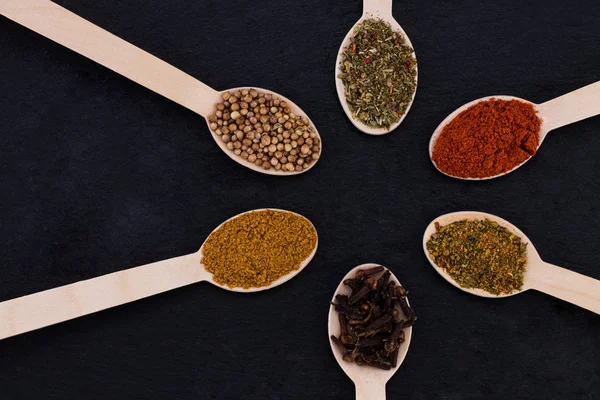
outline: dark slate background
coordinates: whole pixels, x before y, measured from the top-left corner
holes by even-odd
[[[600,279],[599,183],[600,116],[554,131],[533,160],[513,174],[494,181],[472,183],[449,179],[436,171],[427,157],[429,135],[446,115],[465,102],[487,95],[512,94],[539,103],[600,80],[600,9],[597,0],[481,2],[394,1],[394,15],[414,43],[419,63],[420,78],[415,104],[399,129],[386,137],[370,137],[355,130],[339,105],[334,86],[334,62],[341,39],[361,14],[361,1],[122,1],[62,0],[58,3],[219,89],[249,84],[273,89],[292,99],[307,111],[322,135],[325,149],[321,161],[306,175],[284,178],[260,175],[232,162],[214,143],[201,117],[0,16],[0,301],[197,250],[210,231],[225,219],[250,208],[277,207],[297,211],[313,221],[320,235],[320,249],[310,266],[295,279],[271,291],[250,295],[234,294],[203,283],[0,342],[0,399],[338,399],[354,397],[354,388],[331,355],[326,328],[328,302],[339,281],[350,268],[369,261],[387,265],[411,291],[411,302],[419,316],[407,359],[388,385],[388,398],[433,399],[531,399],[600,399],[600,316],[540,293],[530,292],[504,300],[481,299],[459,291],[440,278],[425,260],[420,242],[426,225],[439,214],[468,209],[487,211],[509,219],[528,234],[545,260]]]

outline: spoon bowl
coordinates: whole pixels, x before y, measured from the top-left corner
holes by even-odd
[[[0,303],[0,340],[124,304],[198,282],[206,281],[225,290],[242,293],[250,293],[272,289],[290,280],[303,270],[315,255],[318,245],[318,235],[312,252],[301,263],[299,268],[263,287],[242,288],[219,285],[201,263],[204,243],[198,252],[124,270],[6,301]],[[238,214],[219,225],[211,234],[227,222],[251,212],[263,211],[267,209],[259,209]],[[306,218],[296,213],[291,213],[307,220],[314,227]],[[276,209],[268,209],[275,211],[285,211]]]
[[[204,243],[196,254],[196,261],[205,274],[203,274],[202,280],[206,281],[218,287],[229,291],[241,293],[249,293],[258,292],[271,289],[280,285],[290,280],[300,273],[310,262],[316,253],[318,246],[318,237],[316,229],[310,220],[299,214],[290,211],[272,208],[267,209],[259,209],[247,211],[234,216],[225,221],[212,231],[209,237],[226,223],[237,218],[250,213],[267,210],[285,212],[292,214],[303,219],[310,224],[314,231],[316,236],[316,240],[314,248],[307,258],[302,261],[298,269],[294,270],[272,282],[271,284],[267,286],[246,288],[234,287],[234,288],[216,283],[213,278],[213,275],[206,271],[204,265],[200,264],[200,260],[204,257],[202,253],[204,247]]]
[[[328,339],[335,358],[340,366],[349,378],[355,383],[357,400],[372,399],[385,399],[385,386],[389,379],[396,373],[406,356],[411,341],[412,331],[412,326],[404,329],[405,337],[405,342],[402,343],[399,349],[397,363],[396,367],[389,370],[383,370],[368,366],[359,366],[354,363],[347,362],[342,359],[343,353],[341,349],[333,344],[329,338],[333,335],[338,336],[340,333],[340,327],[338,314],[331,305],[329,312],[328,319]],[[333,303],[337,294],[342,294],[351,295],[351,289],[342,282],[352,277],[361,269],[368,269],[377,266],[381,264],[367,263],[358,266],[349,271],[344,277],[336,289],[332,299]],[[390,281],[394,281],[397,285],[401,284],[391,270]],[[400,315],[406,317],[400,308],[396,307],[400,310]]]
[[[364,0],[363,9],[363,13],[359,20],[353,25],[344,38],[340,46],[336,60],[335,67],[335,75],[336,89],[340,103],[347,117],[358,130],[370,135],[384,135],[393,131],[402,123],[409,111],[416,95],[416,87],[410,102],[406,110],[399,120],[388,128],[380,128],[370,127],[358,120],[354,118],[346,100],[345,94],[346,90],[343,81],[338,77],[339,73],[339,67],[342,61],[342,54],[344,49],[351,44],[351,40],[354,35],[354,30],[356,26],[362,23],[365,19],[374,18],[380,19],[390,24],[393,30],[401,33],[406,40],[406,44],[413,48],[413,56],[416,61],[416,55],[414,52],[414,48],[408,36],[399,24],[393,17],[392,12],[392,0]],[[418,65],[417,67],[417,75],[415,79],[418,84]]]
[[[477,296],[489,298],[500,298],[512,296],[533,289],[540,291],[600,314],[600,281],[560,267],[544,262],[527,236],[513,224],[497,216],[483,212],[469,211],[462,211],[446,214],[435,218],[427,227],[423,236],[423,248],[426,257],[436,272],[452,285],[463,291]],[[437,231],[435,225],[437,223],[443,226],[462,220],[487,220],[496,222],[527,244],[527,261],[522,290],[506,294],[495,295],[478,288],[466,288],[459,285],[444,269],[437,266],[427,250],[427,243],[433,234]]]
[[[470,107],[480,102],[492,99],[505,100],[505,101],[516,100],[527,103],[532,104],[538,113],[539,116],[539,110],[535,104],[523,99],[514,96],[498,95],[485,97],[472,101],[460,107],[447,116],[438,126],[432,135],[429,144],[429,156],[436,169],[445,175],[448,176],[459,179],[476,181],[481,180],[487,180],[497,178],[507,174],[515,170],[524,164],[532,158],[532,156],[520,164],[510,170],[500,174],[488,177],[478,178],[460,177],[449,174],[439,169],[433,160],[433,151],[436,142],[446,125],[452,121],[459,114]],[[542,125],[539,134],[539,138],[538,149],[548,132],[547,125],[542,118]]]
[[[204,117],[209,126],[208,117],[216,111],[216,104],[222,101],[222,92],[217,91],[164,61],[112,34],[49,0],[4,0],[0,5],[0,14],[94,61],[191,110]],[[234,161],[252,170],[263,174],[288,176],[300,174],[308,171],[317,163],[318,159],[311,163],[305,170],[288,172],[272,169],[266,170],[234,154],[209,127],[209,131],[221,149]],[[255,88],[265,93],[274,95],[287,102],[292,112],[299,116],[307,116],[294,102],[272,91]],[[319,157],[322,150],[322,141],[315,127],[315,132],[320,141]]]
[[[214,91],[206,96],[210,99],[212,96],[212,108],[206,107],[206,111],[201,114],[205,119],[208,129],[216,143],[226,155],[234,161],[254,171],[269,175],[282,176],[298,175],[304,173],[313,168],[320,158],[322,150],[322,139],[316,127],[304,111],[291,100],[275,92],[254,86],[240,87],[225,90],[220,92]],[[210,129],[210,124],[208,117],[213,114],[217,103],[221,102],[223,93],[228,92],[234,92],[243,89],[255,89],[266,94],[270,94],[274,97],[286,102],[293,113],[299,116],[306,116],[313,128],[320,142],[319,158],[310,164],[307,168],[300,171],[290,171],[276,170],[273,168],[266,170],[248,161],[237,155],[226,147],[226,143],[216,133]]]
[[[494,99],[509,101],[516,100],[533,105],[542,122],[539,133],[538,150],[550,131],[575,122],[600,114],[600,81],[582,88],[541,104],[536,104],[524,99],[515,96],[499,95],[483,97],[465,104],[451,113],[440,123],[431,136],[429,144],[429,156],[435,168],[443,174],[458,179],[476,181],[498,178],[514,171],[523,165],[533,157],[530,157],[522,163],[503,173],[487,177],[479,178],[462,177],[451,175],[438,168],[433,159],[433,151],[437,140],[445,127],[449,123],[460,113],[479,102]]]
[[[541,259],[535,248],[525,234],[507,221],[503,219],[493,215],[481,212],[467,211],[463,211],[443,215],[437,218],[428,225],[423,236],[423,247],[427,258],[436,271],[446,280],[454,286],[468,293],[483,297],[492,298],[498,298],[512,296],[518,294],[522,291],[532,289],[530,276],[534,274],[536,268],[540,267]],[[489,220],[497,222],[500,226],[504,227],[513,234],[521,238],[522,242],[527,243],[527,262],[524,277],[524,283],[521,291],[515,291],[509,294],[494,295],[484,290],[476,288],[465,288],[461,286],[443,269],[437,266],[431,257],[427,249],[426,245],[430,238],[436,231],[435,223],[439,223],[442,226],[467,219],[468,220]]]

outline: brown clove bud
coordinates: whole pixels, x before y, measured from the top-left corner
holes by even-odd
[[[380,272],[384,270],[384,266],[377,266],[368,269],[362,270],[357,271],[356,277],[359,278],[365,278]]]

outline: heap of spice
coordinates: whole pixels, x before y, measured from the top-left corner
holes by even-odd
[[[461,286],[467,288],[480,288],[494,295],[509,294],[522,288],[527,259],[526,252],[526,243],[522,242],[521,238],[495,222],[487,220],[462,220],[443,226],[436,222],[436,232],[431,237],[426,244],[431,259]]]
[[[510,171],[536,154],[539,143],[539,134],[541,123],[533,104],[517,100],[504,100],[492,98],[488,100],[480,101],[460,113],[444,127],[434,146],[432,153],[432,160],[439,169],[449,175],[465,178],[483,178],[490,177]]]
[[[286,102],[270,94],[266,94],[255,89],[245,89],[236,91],[224,92],[222,96],[223,101],[217,104],[215,113],[208,118],[210,129],[225,143],[227,148],[236,155],[266,170],[273,169],[279,171],[301,171],[306,169],[319,158],[321,149],[320,139],[307,117],[300,117],[293,113]]]
[[[417,319],[416,315],[408,303],[407,298],[408,291],[390,279],[391,272],[380,265],[372,268],[358,271],[354,278],[345,280],[344,284],[353,290],[350,296],[337,294],[332,305],[338,313],[340,328],[339,336],[332,335],[330,340],[344,352],[343,359],[348,362],[353,362],[360,366],[365,365],[387,370],[397,367],[397,360],[400,346],[405,340],[404,329],[413,326]],[[405,316],[401,318],[401,311]]]
[[[303,261],[313,252],[317,243],[316,231],[308,220],[294,213],[275,210],[262,210],[245,213],[224,223],[208,237],[202,248],[202,263],[207,271],[213,274],[213,278],[216,283],[234,288],[239,287],[244,288],[268,286],[274,281],[298,269]]]
[[[343,49],[340,67],[341,72],[338,76],[344,84],[346,101],[354,117],[369,127],[378,128],[388,128],[399,120],[405,113],[413,99],[417,83],[417,65],[413,49],[406,44],[406,40],[402,33],[394,31],[388,22],[373,18],[364,20],[354,28],[354,34],[349,45]]]

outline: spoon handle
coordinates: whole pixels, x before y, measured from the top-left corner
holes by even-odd
[[[0,14],[98,63],[179,104],[205,117],[212,113],[218,92],[194,78],[160,59],[129,43],[54,3],[48,0],[3,0],[0,4]]]
[[[594,83],[554,99],[541,104],[537,107],[549,131],[600,114],[600,81]]]
[[[532,288],[574,304],[598,314],[600,314],[600,281],[564,268],[559,267],[548,263],[542,262],[539,268],[532,269],[532,274],[527,278],[532,280],[530,284]]]
[[[371,382],[367,384],[363,383],[355,383],[356,391],[356,400],[386,400],[386,391],[385,382]]]
[[[207,273],[200,264],[198,252],[101,276],[10,300],[0,303],[0,340],[117,306],[207,279]]]
[[[363,15],[368,14],[381,17],[386,16],[392,16],[392,0],[363,0]]]

